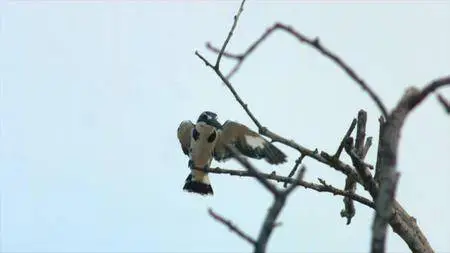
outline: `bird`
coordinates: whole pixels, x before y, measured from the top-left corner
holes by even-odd
[[[201,168],[205,169],[209,168],[213,158],[213,152],[215,144],[217,140],[217,132],[216,128],[202,122],[198,122],[194,125],[191,121],[187,120],[188,121],[182,121],[178,128],[177,133],[184,155],[185,154],[189,156],[188,166],[191,170],[185,181],[183,188],[185,191],[197,193],[203,195],[213,195],[213,190],[207,172],[201,171],[194,168]]]
[[[223,162],[233,157],[233,155],[227,148],[228,145],[234,146],[242,155],[257,159],[264,159],[270,164],[280,164],[286,162],[286,155],[275,146],[257,133],[244,125],[234,121],[228,120],[222,125],[219,121],[216,113],[209,111],[205,111],[200,114],[195,125],[189,120],[182,121],[178,127],[177,134],[183,153],[189,157],[188,167],[192,170],[185,181],[184,190],[190,192],[206,195],[213,194],[212,187],[207,173],[193,168],[209,168],[213,158],[219,162]]]

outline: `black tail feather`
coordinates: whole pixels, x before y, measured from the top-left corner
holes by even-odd
[[[186,179],[183,189],[184,190],[190,192],[199,194],[204,195],[213,195],[213,190],[210,184],[208,183],[201,182],[197,181],[194,181],[191,174],[190,173]]]
[[[279,149],[271,143],[266,141],[265,142],[263,147],[253,148],[251,146],[247,145],[242,145],[238,142],[234,145],[240,150],[243,155],[253,158],[257,159],[261,159],[264,158],[268,163],[273,164],[280,164],[286,162],[287,160],[286,161],[287,156]]]
[[[284,153],[271,143],[267,142],[264,146],[264,148],[266,160],[268,162],[271,164],[280,164],[286,162],[286,156]]]

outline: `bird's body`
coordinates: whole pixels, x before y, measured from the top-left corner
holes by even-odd
[[[195,167],[200,167],[202,168],[209,165],[213,158],[213,153],[214,149],[217,139],[217,133],[215,128],[206,124],[202,123],[197,123],[194,127],[192,131],[194,132],[191,136],[190,154],[190,158],[194,163]],[[195,132],[199,133],[196,136]]]
[[[184,153],[189,156],[189,166],[191,171],[186,180],[183,189],[190,192],[195,192],[201,194],[213,194],[208,175],[206,172],[195,169],[198,168],[202,169],[209,168],[213,158],[213,152],[215,144],[217,140],[217,132],[215,128],[204,123],[200,122],[194,125],[191,121],[182,121],[178,130],[178,136]]]
[[[209,168],[213,158],[218,161],[224,161],[232,157],[232,154],[228,151],[227,146],[232,145],[238,149],[242,155],[257,159],[264,159],[271,164],[278,164],[286,162],[286,155],[276,147],[261,136],[244,125],[233,121],[228,120],[222,125],[217,120],[217,114],[206,111],[200,115],[195,125],[190,121],[183,121],[178,128],[178,136],[183,152],[190,157],[189,163],[191,168],[191,172],[186,180],[184,190],[201,194],[213,194],[213,193],[207,173],[192,168]]]

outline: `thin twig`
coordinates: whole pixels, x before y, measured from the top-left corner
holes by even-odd
[[[352,219],[356,213],[356,209],[354,205],[353,199],[350,198],[346,196],[343,200],[344,204],[344,209],[342,209],[340,213],[341,217],[346,217],[347,221],[346,225],[350,225]],[[345,185],[344,190],[353,193],[355,193],[357,185],[355,180],[354,180],[349,177],[347,177],[345,183]]]
[[[226,79],[231,79],[231,78],[239,69],[244,60],[245,56],[241,54],[242,55],[237,55],[227,52],[223,52],[223,56],[224,56],[230,59],[234,59],[238,61],[232,69],[226,76]],[[212,51],[218,54],[221,51],[210,44],[212,43],[207,42],[206,45],[207,48]]]
[[[233,157],[247,169],[249,173],[255,177],[261,184],[275,196],[279,195],[279,193],[275,186],[272,184],[264,177],[261,174],[247,159],[247,158],[243,157],[235,147],[231,145],[227,145],[226,148],[233,156]]]
[[[334,187],[330,188],[324,187],[321,185],[304,181],[298,181],[295,179],[281,176],[271,173],[272,174],[264,173],[258,173],[262,176],[268,180],[284,183],[293,184],[309,189],[319,192],[325,192],[340,196],[346,196],[360,203],[369,207],[374,208],[374,203],[370,200],[357,194],[354,194]],[[206,169],[202,168],[195,168],[195,169],[213,174],[227,174],[232,176],[247,177],[253,177],[255,176],[246,170],[237,170],[225,169],[218,167]]]
[[[450,101],[446,100],[443,95],[439,94],[438,93],[437,98],[438,100],[444,109],[449,115],[450,113]]]
[[[231,53],[225,51],[221,54],[227,58],[237,60],[239,60],[244,56]],[[218,54],[222,51],[221,50],[215,47],[209,42],[208,42],[205,44],[208,49],[217,54]]]
[[[302,165],[298,174],[296,178],[296,182],[300,182],[303,181],[304,175],[306,171],[306,167],[303,165]],[[292,184],[282,193],[287,196],[288,195],[299,185],[297,184]]]
[[[363,153],[363,149],[365,144],[366,128],[367,120],[367,113],[363,110],[359,110],[357,120],[357,129],[355,143],[355,149],[356,153],[361,160],[363,161],[364,159],[361,154]]]
[[[349,177],[363,185],[363,181],[355,170],[354,168],[338,159],[336,159],[332,156],[322,150],[321,155],[327,162],[326,164],[338,171],[344,174],[345,176]]]
[[[374,178],[377,183],[379,183],[379,175],[381,170],[381,166],[383,157],[381,156],[381,152],[379,152],[379,151],[381,144],[382,135],[384,131],[385,118],[382,116],[380,116],[378,120],[379,124],[379,128],[378,145],[378,149],[376,162],[375,167],[375,173]]]
[[[223,224],[229,228],[229,229],[235,233],[240,237],[246,241],[254,246],[255,246],[256,242],[252,237],[248,235],[240,229],[229,220],[226,219],[220,215],[216,213],[210,208],[208,210],[209,215],[212,217],[217,221]]]
[[[372,176],[372,175],[368,169],[368,166],[363,162],[348,143],[345,147],[345,150],[350,157],[355,168],[359,175],[362,180],[362,184],[366,190],[370,193],[372,197],[376,197],[378,192],[378,188],[376,183]]]
[[[361,159],[364,159],[366,156],[372,144],[372,137],[370,136],[366,138],[365,144],[362,151],[361,155]],[[372,169],[373,169],[373,167],[369,167]]]
[[[279,23],[275,23],[272,27],[269,28],[252,44],[250,46],[241,56],[241,60],[238,61],[239,66],[242,61],[250,54],[254,51],[257,46],[261,43],[271,34],[278,29],[286,32],[292,35],[298,39],[301,43],[305,43],[318,51],[336,64],[353,80],[364,90],[368,93],[370,97],[375,103],[385,117],[387,117],[387,111],[384,105],[381,100],[378,96],[366,83],[362,78],[358,76],[354,70],[338,56],[325,47],[321,45],[318,38],[311,39],[290,27],[290,26]],[[233,69],[233,73],[238,71]]]
[[[294,175],[302,161],[306,155],[302,154],[301,154],[299,158],[296,160],[293,168],[290,173],[289,172],[288,178],[290,178]],[[283,186],[285,188],[287,188],[288,183],[286,181]]]
[[[347,225],[350,225],[352,219],[356,213],[356,210],[353,202],[350,198],[346,197],[345,196],[343,200],[344,204],[344,209],[342,209],[340,213],[341,217],[345,217],[347,220]],[[349,192],[354,193],[355,193],[357,186],[357,180],[354,178],[348,176],[345,181],[344,191],[345,190]],[[348,137],[344,142],[344,147],[346,151],[347,153],[349,149],[353,149],[353,139],[352,137]],[[358,117],[358,121],[357,123],[358,127],[357,132],[357,137],[358,135],[360,139],[361,137],[361,126],[360,117]],[[363,177],[358,173],[361,179]],[[365,182],[363,179],[362,183],[364,184]],[[354,165],[355,167],[355,162]]]
[[[216,63],[215,66],[216,69],[219,69],[220,61],[223,54],[226,48],[226,47],[230,40],[236,27],[238,21],[240,16],[243,11],[243,7],[245,2],[245,0],[243,0],[236,15],[234,17],[234,21],[232,26],[225,41],[224,42],[220,51],[217,57]]]
[[[206,65],[206,66],[210,67],[219,77],[232,93],[238,102],[243,108],[258,128],[259,129],[263,129],[262,125],[259,122],[256,118],[250,111],[248,108],[247,104],[244,103],[233,87],[230,82],[223,74],[218,68],[216,68],[205,58],[197,51],[195,53]]]
[[[204,62],[206,66],[211,68],[214,69],[214,66],[204,57],[197,51],[195,51],[195,55],[196,55]]]
[[[405,106],[408,110],[409,111],[411,110],[421,102],[429,95],[435,91],[439,88],[448,85],[450,85],[450,75],[449,75],[439,78],[438,78],[432,81],[423,88],[419,94],[411,94],[406,98],[407,106]],[[402,99],[402,100],[405,99],[405,95]]]
[[[345,135],[341,141],[341,142],[335,154],[334,153],[334,158],[339,159],[340,156],[344,147],[345,142],[352,133],[356,125],[357,121],[358,120],[354,119],[353,120],[350,126]]]
[[[355,143],[355,147],[353,147],[353,139],[348,136],[347,139],[342,142],[346,148],[347,153],[349,148],[355,151],[361,159],[363,161],[362,153],[364,152],[366,129],[367,117],[367,113],[363,110],[358,111],[357,123],[356,138]],[[341,217],[345,217],[347,220],[347,225],[350,225],[352,219],[356,213],[356,210],[353,202],[354,201],[347,197],[344,197],[343,201],[344,203],[344,208],[341,212]],[[357,181],[351,178],[352,177],[347,177],[345,183],[344,190],[354,193],[357,188]],[[356,166],[355,162],[354,164],[355,168]]]

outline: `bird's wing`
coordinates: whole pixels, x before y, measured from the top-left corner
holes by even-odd
[[[179,126],[177,130],[177,135],[179,142],[180,142],[183,153],[189,156],[189,152],[191,137],[192,129],[194,128],[194,124],[190,121],[188,120],[186,121],[182,121]]]
[[[214,156],[216,160],[223,161],[233,156],[226,148],[226,145],[233,145],[244,155],[253,158],[260,159],[264,158],[269,164],[278,164],[286,162],[286,155],[280,150],[257,133],[251,130],[246,126],[236,122],[230,121],[226,121],[222,129],[219,133],[217,142],[214,151]]]

